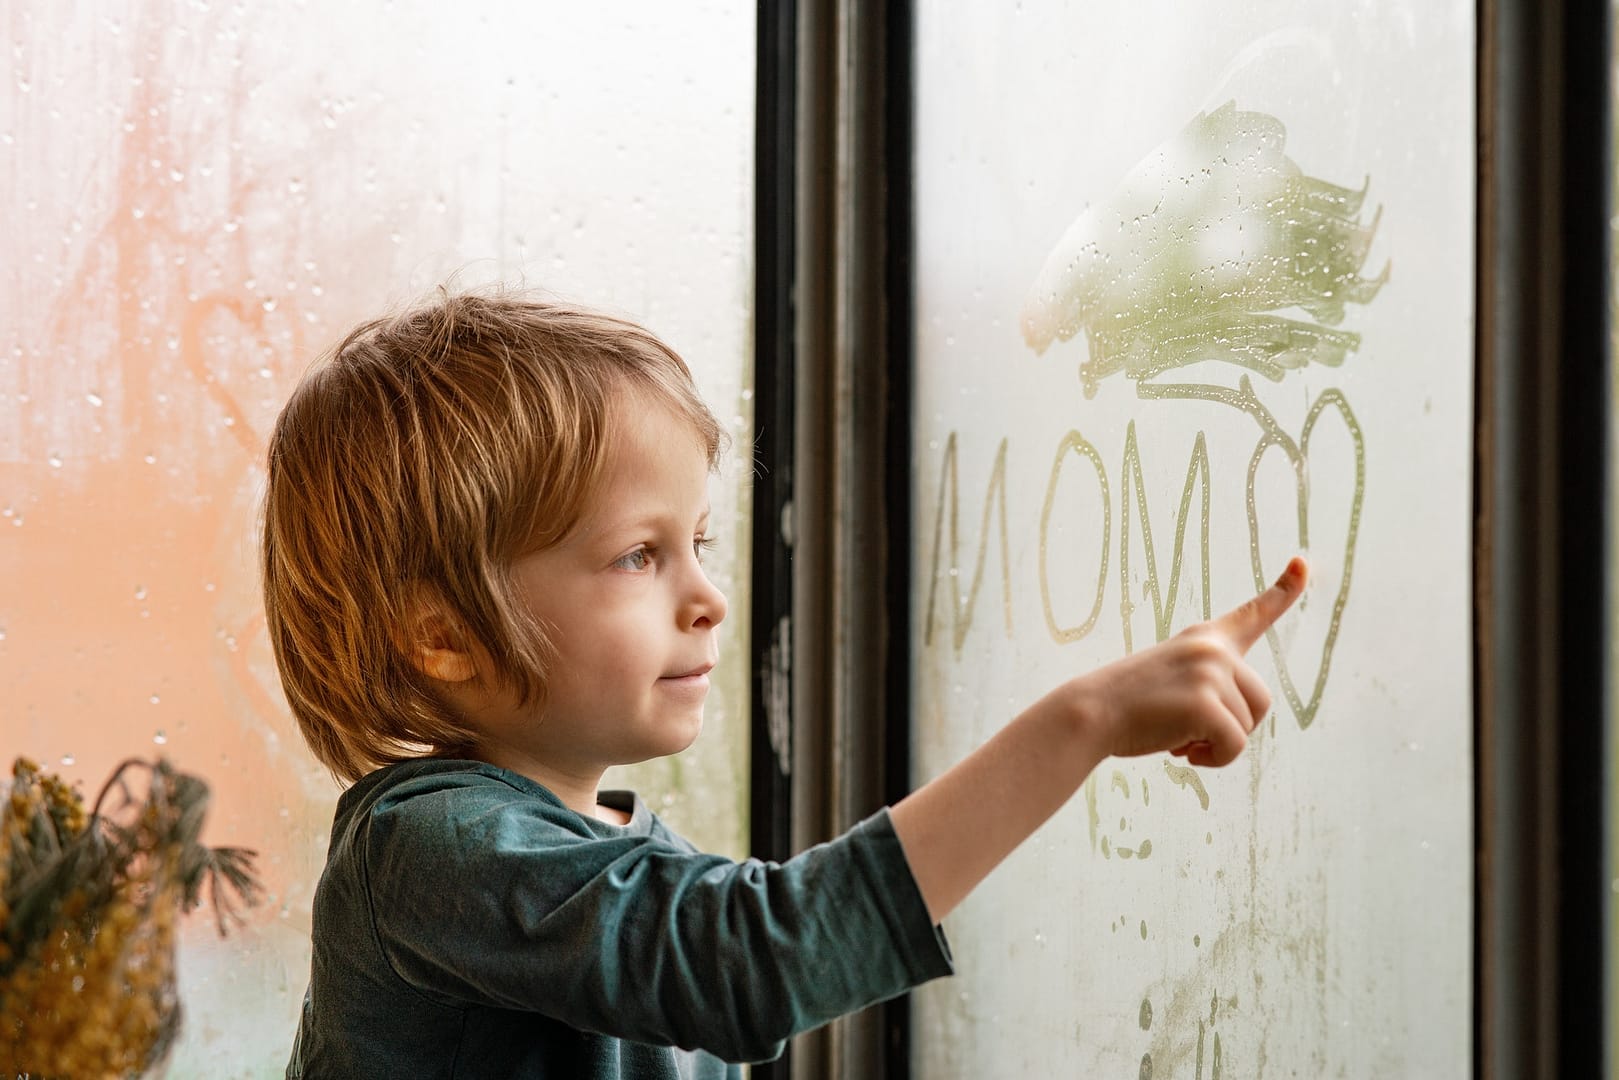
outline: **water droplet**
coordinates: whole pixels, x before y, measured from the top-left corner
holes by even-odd
[[[76,759],[73,754],[69,753],[61,755],[60,764],[65,767],[71,767],[76,763]]]
[[[1140,923],[1140,930],[1139,930],[1142,940],[1146,940],[1148,936],[1148,929],[1146,921],[1142,920]]]
[[[143,456],[143,460],[145,463],[150,465],[155,464],[156,460],[155,455],[149,453]]]
[[[262,308],[266,313],[276,311],[277,303],[274,299],[267,299],[262,302]]]
[[[104,399],[98,394],[92,391],[86,394],[86,399],[88,403],[95,407],[101,407],[104,403]]]
[[[153,738],[153,742],[158,745],[163,745],[167,743],[167,737],[164,731],[160,730],[156,731]],[[154,696],[154,701],[156,700]]]
[[[47,459],[48,464],[53,468],[61,468],[63,464],[63,460],[59,454],[51,453]]]
[[[1138,1020],[1139,1026],[1143,1031],[1150,1029],[1152,1024],[1153,1012],[1150,1000],[1144,998],[1140,1007]]]
[[[1195,947],[1200,947],[1201,943],[1200,935],[1194,935],[1193,942]]]
[[[149,696],[149,704],[156,705],[160,703],[160,695],[154,693]],[[159,736],[163,733],[159,732]]]
[[[146,588],[142,585],[136,585],[134,595],[136,600],[145,600],[148,594]]]

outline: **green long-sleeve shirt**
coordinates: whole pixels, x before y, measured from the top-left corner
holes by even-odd
[[[929,919],[886,811],[782,864],[699,854],[629,793],[604,793],[601,801],[632,812],[628,826],[616,826],[573,812],[546,788],[510,771],[475,761],[422,760],[384,768],[360,780],[339,799],[326,866],[314,899],[312,979],[287,1077],[308,1080],[384,1078],[567,1078],[571,1080],[717,1080],[739,1074],[724,1062],[767,1060],[779,1054],[787,1037],[951,971],[946,940]]]

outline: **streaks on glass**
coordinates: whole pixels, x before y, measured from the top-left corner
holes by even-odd
[[[1089,634],[1096,624],[1102,609],[1111,534],[1111,503],[1105,465],[1097,449],[1076,430],[1070,430],[1060,443],[1051,466],[1039,523],[1038,556],[1039,585],[1047,628],[1054,641],[1061,644],[1077,640]],[[1087,459],[1095,470],[1101,494],[1102,522],[1101,558],[1094,601],[1085,619],[1075,626],[1065,627],[1058,624],[1052,600],[1048,562],[1050,525],[1063,466],[1069,451]]]
[[[1220,1003],[1217,991],[1212,997],[1207,1023],[1199,1019],[1195,1080],[1202,1080],[1208,1036],[1216,1021]],[[1220,1033],[1212,1032],[1212,1041],[1211,1080],[1220,1080],[1222,1073],[1222,1049]]]
[[[1280,120],[1264,113],[1239,110],[1230,102],[1209,113],[1201,113],[1133,168],[1113,196],[1082,213],[1048,255],[1022,313],[1023,338],[1037,353],[1084,330],[1090,352],[1079,373],[1086,396],[1095,395],[1099,381],[1120,371],[1137,381],[1206,359],[1228,361],[1276,380],[1311,363],[1337,367],[1360,344],[1359,334],[1337,329],[1348,303],[1367,304],[1388,278],[1388,265],[1373,279],[1360,276],[1377,227],[1380,210],[1364,226],[1359,219],[1370,178],[1357,191],[1311,177],[1283,153],[1286,131]],[[1305,318],[1274,314],[1295,307]]]
[[[1134,486],[1136,507],[1141,519],[1142,539],[1147,563],[1146,588],[1152,602],[1156,640],[1163,641],[1168,637],[1181,577],[1186,529],[1195,485],[1201,488],[1200,521],[1200,582],[1201,618],[1206,621],[1211,617],[1209,532],[1210,514],[1209,460],[1204,433],[1200,430],[1195,437],[1176,520],[1172,565],[1166,598],[1161,590],[1135,422],[1131,421],[1127,429],[1121,485],[1120,580],[1125,653],[1133,652],[1131,617],[1135,606],[1130,598],[1130,531],[1131,511],[1130,488]]]
[[[1351,585],[1361,513],[1365,495],[1365,436],[1343,392],[1335,387],[1322,391],[1311,405],[1298,438],[1289,434],[1255,393],[1250,377],[1243,375],[1237,388],[1190,384],[1163,385],[1141,384],[1138,388],[1142,398],[1214,402],[1234,408],[1254,418],[1262,431],[1248,465],[1245,497],[1254,587],[1262,590],[1270,580],[1259,556],[1260,517],[1256,494],[1256,477],[1261,460],[1272,447],[1281,450],[1294,473],[1296,498],[1297,539],[1300,549],[1311,549],[1309,522],[1311,492],[1309,458],[1310,440],[1324,411],[1335,410],[1353,447],[1353,484],[1325,484],[1326,491],[1349,489],[1351,500],[1341,556],[1334,545],[1332,552],[1342,571],[1309,700],[1301,699],[1274,627],[1266,635],[1285,695],[1301,728],[1308,728],[1316,715],[1330,670],[1332,654]]]
[[[1225,1046],[1217,1028],[1225,1013],[1235,1011],[1235,996],[1222,997],[1218,990],[1210,990],[1200,977],[1194,975],[1186,981],[1170,985],[1167,1001],[1162,1000],[1156,1010],[1144,996],[1137,1014],[1137,1025],[1141,1031],[1150,1032],[1148,1049],[1142,1060],[1152,1060],[1163,1075],[1189,1076],[1196,1080],[1215,1080],[1225,1073]],[[1209,993],[1207,1009],[1203,1008],[1204,992]]]
[[[959,654],[971,624],[991,539],[989,530],[991,513],[998,508],[998,537],[1001,555],[1001,590],[1004,626],[1007,637],[1012,635],[1011,580],[1007,520],[1005,471],[1008,440],[1001,438],[985,494],[979,533],[980,541],[972,579],[964,599],[954,581],[959,575],[959,486],[957,460],[957,434],[952,431],[945,446],[934,531],[933,554],[926,616],[924,622],[924,644],[931,644],[935,621],[935,608],[945,507],[949,505],[950,600],[953,649]]]
[[[1122,859],[1147,859],[1153,854],[1153,841],[1146,837],[1129,845],[1119,843],[1116,837],[1100,832],[1101,820],[1097,778],[1094,773],[1083,784],[1092,851],[1099,851],[1104,858],[1111,858],[1115,853]],[[1106,791],[1109,795],[1116,790],[1125,801],[1132,800],[1134,789],[1125,773],[1119,769],[1113,769]],[[1131,829],[1128,815],[1120,815],[1117,832],[1121,835]],[[1145,807],[1147,789],[1144,780],[1142,786],[1143,807]]]
[[[1249,462],[1244,495],[1255,589],[1269,581],[1260,553],[1260,506],[1255,485],[1260,464],[1270,449],[1280,450],[1294,473],[1296,545],[1310,550],[1310,443],[1319,420],[1330,409],[1353,445],[1353,483],[1326,486],[1352,492],[1341,556],[1334,536],[1330,552],[1340,569],[1338,586],[1306,696],[1273,627],[1266,635],[1284,695],[1300,728],[1309,728],[1318,713],[1351,584],[1361,508],[1365,497],[1365,438],[1346,396],[1335,387],[1318,393],[1298,435],[1287,432],[1243,373],[1237,386],[1154,382],[1154,375],[1201,360],[1224,360],[1279,381],[1286,372],[1314,362],[1336,367],[1360,342],[1360,335],[1324,328],[1342,321],[1346,302],[1370,303],[1387,277],[1387,268],[1373,280],[1359,277],[1376,228],[1357,223],[1364,194],[1309,178],[1281,152],[1285,134],[1279,120],[1230,106],[1201,115],[1132,174],[1122,195],[1080,217],[1047,260],[1024,312],[1025,339],[1038,351],[1085,328],[1090,354],[1081,371],[1088,396],[1102,376],[1122,369],[1142,399],[1220,405],[1253,418],[1260,432]],[[1078,429],[1061,438],[1049,470],[1037,537],[1039,586],[1047,631],[1058,645],[1082,639],[1096,627],[1103,607],[1111,548],[1113,499],[1102,453]],[[1205,620],[1212,614],[1210,570],[1211,462],[1205,431],[1196,429],[1180,496],[1167,575],[1162,572],[1152,527],[1136,420],[1127,423],[1118,497],[1120,610],[1125,652],[1134,649],[1132,577],[1133,519],[1139,516],[1139,550],[1145,558],[1144,597],[1151,605],[1155,640],[1168,638],[1180,594],[1194,494],[1199,494],[1198,611]],[[1084,619],[1072,625],[1060,622],[1052,581],[1052,519],[1061,483],[1070,452],[1089,461],[1098,479],[1102,531],[1095,591]],[[978,551],[967,596],[952,585],[952,641],[959,656],[969,630],[990,544],[990,515],[998,510],[1004,623],[1011,635],[1011,593],[1006,479],[1008,439],[1000,439],[984,496]],[[946,503],[950,514],[950,577],[960,577],[958,433],[949,434],[941,470],[924,644],[932,643]],[[1095,238],[1102,221],[1113,221],[1129,242],[1117,250]],[[1315,323],[1257,313],[1292,307],[1305,311]]]
[[[1348,523],[1340,565],[1341,577],[1309,699],[1302,701],[1274,627],[1265,632],[1283,690],[1301,729],[1311,726],[1320,705],[1351,584],[1361,510],[1364,502],[1366,469],[1364,435],[1342,392],[1331,388],[1320,395],[1311,407],[1297,443],[1284,434],[1267,434],[1255,450],[1247,475],[1247,508],[1252,566],[1257,590],[1270,579],[1261,564],[1259,545],[1259,519],[1254,482],[1261,458],[1274,445],[1286,455],[1295,473],[1299,545],[1306,550],[1310,547],[1309,514],[1311,494],[1309,460],[1310,441],[1317,422],[1329,407],[1337,412],[1354,446],[1354,477]],[[1324,485],[1326,491],[1341,490],[1341,485]],[[1242,385],[1251,393],[1246,377]]]
[[[1298,437],[1288,433],[1255,393],[1246,375],[1237,388],[1185,384],[1141,386],[1143,398],[1213,402],[1241,411],[1256,420],[1261,432],[1248,464],[1244,497],[1255,589],[1262,589],[1270,577],[1260,558],[1261,511],[1256,489],[1259,463],[1272,448],[1280,451],[1293,471],[1296,505],[1287,516],[1296,523],[1298,547],[1311,549],[1310,442],[1324,414],[1333,413],[1353,447],[1352,482],[1326,485],[1326,490],[1350,492],[1348,524],[1339,550],[1336,536],[1330,549],[1342,571],[1307,699],[1300,691],[1275,630],[1266,635],[1286,698],[1301,729],[1313,723],[1329,678],[1332,654],[1351,588],[1361,508],[1365,497],[1365,435],[1343,392],[1331,387],[1315,397]],[[1061,438],[1050,466],[1037,530],[1037,580],[1047,632],[1058,645],[1079,640],[1094,631],[1103,609],[1112,547],[1113,487],[1099,449],[1076,428]],[[1213,614],[1209,542],[1212,507],[1211,462],[1204,431],[1194,433],[1178,504],[1166,569],[1154,532],[1136,423],[1127,425],[1119,490],[1120,614],[1126,653],[1134,650],[1133,603],[1130,592],[1132,552],[1145,556],[1144,593],[1151,606],[1155,640],[1169,637],[1183,588],[1195,589],[1199,618]],[[999,585],[1003,632],[1012,637],[1011,539],[1016,535],[1007,503],[1008,437],[1000,438],[984,490],[976,550],[965,590],[957,583],[964,571],[960,528],[959,433],[952,430],[945,443],[936,503],[923,644],[932,645],[939,618],[941,575],[948,580],[952,648],[959,656],[973,624],[992,544],[999,544]],[[1089,603],[1084,618],[1073,624],[1062,623],[1050,565],[1058,553],[1052,521],[1060,493],[1072,489],[1063,482],[1070,455],[1086,459],[1095,473],[1101,513],[1094,588],[1085,587]],[[1196,578],[1191,577],[1185,564],[1195,496],[1199,529]],[[1131,543],[1138,522],[1140,542]]]
[[[1201,808],[1206,811],[1210,803],[1209,795],[1194,767],[1178,765],[1171,761],[1165,760],[1163,764],[1168,778],[1171,782],[1184,789],[1188,788],[1196,794]]]

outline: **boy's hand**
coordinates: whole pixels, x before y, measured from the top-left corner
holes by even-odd
[[[1080,693],[1082,714],[1092,717],[1102,751],[1113,756],[1136,756],[1169,750],[1196,765],[1221,766],[1233,761],[1245,747],[1248,735],[1271,706],[1271,693],[1243,657],[1268,629],[1300,596],[1307,578],[1307,562],[1296,555],[1272,587],[1225,615],[1188,628],[1160,644],[1073,680],[1066,689]]]

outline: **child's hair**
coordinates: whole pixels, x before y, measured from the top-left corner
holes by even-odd
[[[465,754],[474,735],[437,697],[411,657],[424,605],[437,615],[459,646],[480,645],[494,668],[477,676],[514,689],[522,702],[543,702],[551,645],[515,595],[510,570],[517,556],[558,543],[578,523],[603,466],[616,421],[614,401],[626,391],[688,420],[714,468],[726,440],[722,428],[697,394],[689,370],[674,351],[646,330],[623,319],[514,292],[452,295],[442,288],[421,305],[358,326],[308,372],[281,411],[269,444],[262,554],[267,628],[292,713],[317,758],[349,782],[382,765],[420,756]]]

